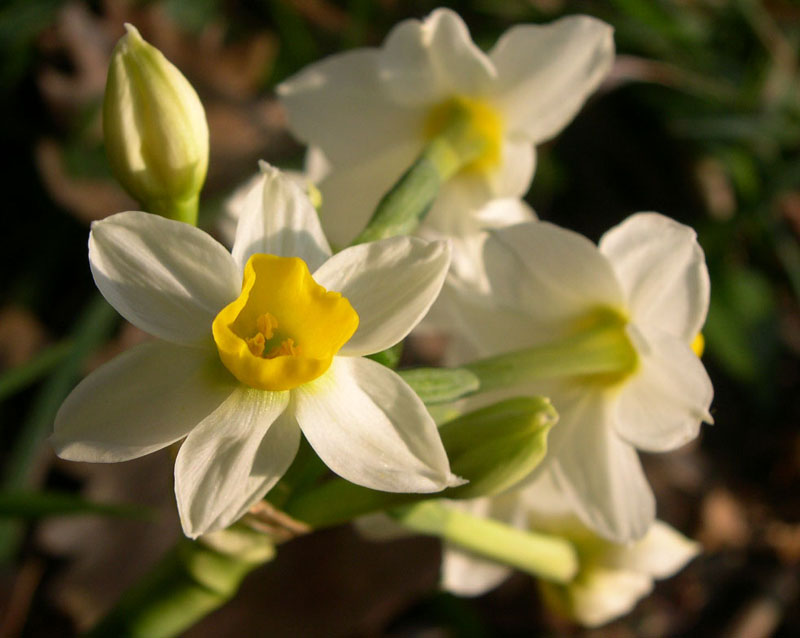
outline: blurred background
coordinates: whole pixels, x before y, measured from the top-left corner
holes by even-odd
[[[72,636],[93,623],[179,536],[171,483],[171,460],[166,452],[123,464],[96,466],[60,462],[45,443],[61,400],[84,374],[144,336],[118,318],[97,294],[88,271],[86,244],[89,222],[136,206],[111,178],[102,147],[100,107],[109,55],[128,20],[193,82],[205,104],[211,131],[211,160],[200,223],[212,229],[228,194],[254,172],[259,157],[286,168],[302,167],[303,149],[286,133],[284,113],[274,99],[274,85],[304,65],[336,51],[379,43],[394,23],[447,4],[462,14],[478,44],[487,48],[512,23],[548,21],[570,13],[591,13],[614,25],[618,55],[612,75],[570,126],[541,152],[529,200],[540,216],[595,238],[635,210],[657,210],[697,228],[712,275],[712,297],[704,359],[715,385],[714,419],[697,441],[674,453],[645,457],[646,471],[657,493],[659,517],[703,543],[705,552],[677,576],[660,584],[630,615],[595,631],[576,628],[541,607],[534,580],[520,574],[483,598],[463,599],[436,592],[439,545],[429,538],[370,545],[347,528],[331,529],[282,546],[276,561],[250,575],[237,599],[189,631],[186,636],[386,636],[463,637],[516,636],[800,636],[800,407],[798,378],[800,269],[800,4],[789,0],[469,0],[447,3],[389,0],[200,0],[124,1],[6,0],[0,4],[0,187],[3,198],[0,270],[0,637]]]

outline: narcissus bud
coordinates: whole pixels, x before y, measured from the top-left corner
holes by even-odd
[[[177,68],[167,60],[159,50],[145,42],[135,27],[126,23],[127,34],[120,39],[113,52],[108,74],[103,107],[103,127],[107,154],[114,174],[130,194],[149,212],[196,224],[198,196],[206,177],[209,151],[209,132],[203,108],[196,91]]]
[[[448,489],[442,494],[450,498],[471,498],[495,495],[508,489],[530,474],[544,457],[547,449],[546,436],[559,417],[547,398],[531,397],[510,399],[459,417],[441,426],[439,431],[447,452],[453,473],[470,481],[464,485]]]

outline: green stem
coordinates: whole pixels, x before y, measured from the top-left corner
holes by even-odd
[[[181,539],[159,562],[149,574],[126,593],[110,613],[87,634],[87,638],[168,638],[177,635],[232,599],[246,575],[272,558],[275,553],[268,548],[257,552],[225,552],[199,541]]]
[[[476,132],[472,120],[473,115],[467,110],[454,108],[447,124],[441,132],[431,140],[413,164],[380,201],[365,229],[353,240],[352,244],[359,244],[413,232],[433,204],[442,184],[464,167],[474,161],[484,153],[489,142]]]
[[[153,200],[141,203],[142,209],[153,214],[159,215],[170,219],[187,223],[197,227],[199,206],[199,193],[188,198],[180,200],[173,199]]]
[[[414,389],[426,405],[452,402],[461,398],[482,392],[509,387],[537,380],[581,376],[605,375],[610,382],[615,375],[621,377],[632,372],[637,364],[637,354],[624,330],[624,323],[620,318],[602,317],[587,329],[551,343],[542,344],[476,361],[457,368],[429,368],[425,367],[402,370],[397,373]]]
[[[390,511],[391,516],[408,528],[421,533],[436,536],[449,543],[485,558],[503,563],[544,579],[560,583],[566,583],[573,579],[578,570],[578,556],[573,546],[563,538],[516,529],[495,520],[478,517],[435,501],[428,501]]]
[[[637,365],[637,354],[621,324],[615,320],[602,322],[594,327],[557,341],[491,357],[462,366],[477,377],[480,383],[479,392],[502,388],[541,379],[596,375],[622,375],[630,373]]]
[[[381,492],[358,486],[341,479],[332,479],[308,491],[299,493],[285,504],[284,509],[286,514],[309,525],[315,529],[341,524],[350,521],[359,516],[416,501],[429,498],[427,494]]]

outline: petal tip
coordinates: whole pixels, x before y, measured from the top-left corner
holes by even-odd
[[[452,473],[447,476],[446,483],[446,488],[453,488],[461,486],[469,483],[469,480],[461,477]]]

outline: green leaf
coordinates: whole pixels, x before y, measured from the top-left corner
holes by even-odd
[[[65,359],[71,351],[73,345],[71,341],[63,341],[44,350],[27,362],[9,370],[0,375],[0,402],[37,381]]]
[[[98,294],[86,307],[76,322],[71,337],[72,347],[58,367],[42,386],[32,404],[32,408],[18,435],[3,474],[2,489],[14,491],[30,486],[33,481],[34,461],[46,436],[50,432],[58,408],[72,389],[88,357],[108,336],[117,320],[117,314],[109,304]],[[2,521],[0,525],[0,563],[9,560],[16,550],[22,531],[16,522]]]
[[[67,493],[51,492],[16,491],[0,493],[0,518],[13,518],[34,519],[53,516],[99,515],[106,516],[143,519],[152,517],[152,512],[143,507],[132,505],[99,503],[87,500],[79,496]]]

